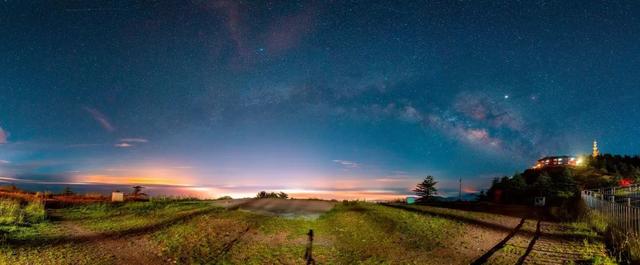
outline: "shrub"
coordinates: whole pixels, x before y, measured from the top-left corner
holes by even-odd
[[[20,202],[16,200],[4,199],[0,199],[0,225],[8,225],[13,224],[20,223],[24,220],[20,206]]]
[[[46,211],[43,203],[39,201],[33,201],[28,203],[26,207],[24,208],[24,212],[26,217],[26,221],[30,222],[31,223],[36,223],[44,221],[46,217]]]
[[[588,213],[584,218],[584,222],[585,221],[597,232],[601,234],[603,234],[607,231],[609,226],[606,217],[601,214],[600,214],[595,211],[588,211]]]
[[[46,213],[44,205],[41,201],[33,201],[29,202],[25,205],[22,205],[19,200],[5,199],[0,199],[0,225],[22,225],[30,223],[36,223],[44,221],[46,217]]]
[[[277,193],[273,192],[260,191],[256,196],[256,198],[260,199],[267,198],[275,198],[284,199],[288,199],[288,194],[281,192]]]
[[[629,243],[629,258],[631,263],[634,264],[640,264],[640,239],[636,238],[635,240],[631,240]]]

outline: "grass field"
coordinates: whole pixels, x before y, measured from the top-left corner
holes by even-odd
[[[0,247],[0,264],[304,264],[304,256],[308,243],[308,229],[314,230],[313,256],[318,264],[469,264],[485,254],[508,235],[519,224],[519,218],[495,214],[457,210],[425,206],[417,206],[407,209],[361,202],[336,203],[330,207],[318,207],[318,202],[287,200],[294,214],[273,210],[272,206],[284,201],[250,201],[253,205],[246,210],[240,206],[223,208],[219,202],[155,200],[148,202],[136,202],[121,204],[95,204],[52,210],[46,219],[31,223],[0,225],[3,235]],[[538,261],[558,260],[565,264],[579,262],[606,265],[607,258],[601,241],[588,227],[577,224],[545,223],[542,235],[539,240],[545,248],[538,251],[534,248],[527,257],[526,263],[534,264]],[[530,238],[536,235],[535,221],[527,220],[519,232],[491,257],[488,264],[513,264],[522,258]],[[315,205],[311,214],[303,214],[305,204]],[[322,208],[329,210],[321,214],[315,212]],[[257,206],[263,207],[266,211],[255,211]],[[572,255],[560,255],[570,250]]]

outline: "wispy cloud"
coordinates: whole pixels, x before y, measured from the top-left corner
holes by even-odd
[[[6,160],[0,160],[0,164],[10,164],[10,161]]]
[[[344,160],[333,160],[333,162],[337,163],[343,166],[343,167],[350,168],[359,168],[360,166],[360,164],[352,161]]]
[[[139,144],[142,144],[150,142],[147,139],[143,138],[122,138],[124,139],[120,139],[118,143],[115,144],[115,147],[122,148],[126,148],[133,147]]]
[[[69,144],[71,145],[67,145],[64,147],[71,148],[85,148],[90,147],[103,146],[107,144]]]
[[[6,144],[8,139],[8,134],[1,126],[0,128],[0,144]]]
[[[133,147],[133,145],[125,142],[121,142],[123,143],[118,143],[114,145],[115,147],[122,148],[126,148]]]
[[[27,179],[23,178],[1,177],[0,178],[0,182],[9,183],[15,183],[32,184],[53,185],[81,185],[82,183],[63,181],[40,180]]]
[[[134,143],[145,143],[150,142],[146,139],[142,138],[124,138],[119,140],[121,141],[119,142]]]
[[[404,182],[413,181],[415,180],[407,177],[384,177],[380,178],[377,178],[373,180],[377,182],[388,183],[399,183]]]
[[[84,107],[85,111],[87,111],[106,131],[111,132],[115,131],[116,129],[109,120],[106,115],[105,115],[99,111],[97,109],[88,107]]]

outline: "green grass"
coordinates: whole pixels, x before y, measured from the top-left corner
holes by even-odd
[[[92,204],[73,207],[62,210],[62,215],[69,220],[74,220],[83,227],[95,232],[120,232],[133,229],[140,228],[156,224],[176,218],[193,211],[214,208],[210,203],[202,201],[185,201],[156,200],[147,202],[133,202],[117,204],[106,203]]]
[[[445,246],[445,242],[459,235],[461,224],[446,219],[434,218],[384,206],[366,203],[337,204],[334,209],[317,219],[289,218],[274,216],[265,216],[243,211],[223,211],[205,215],[156,233],[153,237],[162,247],[165,254],[179,263],[192,264],[215,259],[223,263],[236,264],[260,264],[277,263],[294,264],[299,263],[304,254],[309,229],[313,229],[315,234],[314,256],[317,262],[335,264],[378,264],[386,261],[411,262],[417,257],[427,255],[436,248]],[[220,252],[224,246],[240,238],[228,254]]]
[[[205,201],[184,201],[159,200],[147,202],[135,202],[120,204],[92,204],[56,210],[56,217],[64,220],[65,225],[57,221],[45,221],[29,226],[15,226],[4,232],[16,239],[47,240],[74,235],[65,227],[70,224],[95,234],[116,234],[126,236],[131,229],[157,227],[144,232],[147,245],[165,261],[180,264],[201,264],[217,262],[221,264],[301,264],[307,243],[307,232],[313,228],[315,235],[313,253],[317,264],[438,264],[437,258],[455,263],[465,263],[475,256],[481,255],[483,251],[473,252],[471,258],[461,259],[458,251],[474,247],[461,245],[469,228],[466,223],[449,218],[438,217],[375,204],[360,202],[337,203],[333,209],[317,218],[294,218],[260,214],[244,211],[230,211]],[[102,250],[101,244],[71,243],[19,248],[0,244],[0,264],[111,264],[115,262],[111,252]],[[490,221],[501,220],[498,215],[428,207],[430,211],[479,220]],[[577,233],[585,233],[588,228],[581,224],[565,224]],[[168,221],[172,221],[167,225],[156,226]],[[513,253],[517,255],[519,250],[514,248]],[[586,252],[592,245],[585,245]],[[508,245],[504,250],[509,252]],[[594,244],[586,240],[586,244]]]

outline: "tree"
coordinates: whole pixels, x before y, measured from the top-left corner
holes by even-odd
[[[422,181],[424,182],[419,183],[413,191],[414,192],[421,198],[417,199],[420,201],[427,201],[431,200],[434,195],[437,194],[437,190],[435,186],[438,182],[434,180],[433,176],[428,176]]]
[[[277,192],[272,192],[260,191],[256,196],[256,198],[261,199],[266,198],[287,199],[289,195],[283,192],[275,193]]]
[[[63,189],[62,194],[62,195],[67,196],[75,195],[74,194],[74,193],[69,186],[67,186]]]
[[[136,197],[141,196],[146,196],[146,194],[141,192],[144,187],[139,185],[137,186],[132,187],[134,191],[133,190],[132,196]]]
[[[535,195],[538,196],[547,196],[552,188],[551,178],[547,172],[543,172],[543,173],[539,175],[537,179],[533,184],[533,190]]]
[[[476,200],[479,201],[486,201],[488,198],[486,193],[485,190],[481,190],[476,196]]]

